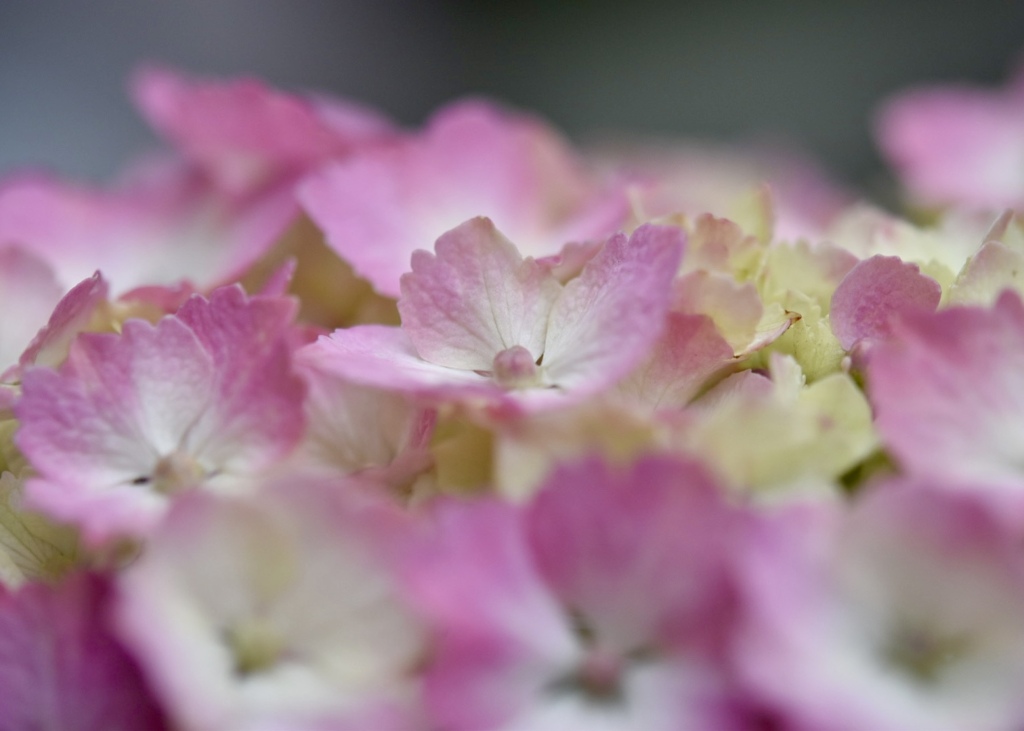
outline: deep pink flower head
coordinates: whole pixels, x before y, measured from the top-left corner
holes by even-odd
[[[411,594],[436,628],[435,653],[426,671],[426,699],[439,724],[446,728],[671,728],[714,725],[709,719],[722,695],[719,652],[733,613],[728,565],[731,540],[744,523],[742,513],[726,504],[717,487],[698,465],[650,456],[620,469],[595,458],[556,469],[531,504],[522,509],[490,500],[471,503],[443,502],[436,508],[434,532],[411,558],[407,570]]]
[[[0,727],[12,731],[29,731],[35,729],[74,729],[82,731],[159,731],[167,727],[160,710],[150,695],[137,666],[106,626],[110,592],[107,581],[97,576],[80,574],[68,578],[58,585],[30,584],[9,592],[0,587]]]
[[[903,92],[885,104],[878,115],[877,136],[881,149],[914,199],[928,205],[963,205],[991,210],[1024,205],[1024,91],[1024,75],[1020,75],[1002,91],[961,85],[937,86]]]
[[[437,112],[421,134],[395,147],[366,151],[311,177],[299,193],[305,209],[325,233],[329,244],[383,295],[398,297],[400,276],[409,270],[409,259],[413,251],[427,247],[444,232],[475,216],[489,216],[526,254],[537,257],[558,255],[564,243],[604,238],[619,228],[627,215],[623,196],[604,194],[584,172],[563,139],[540,121],[475,100],[453,104]]]
[[[293,177],[329,160],[344,156],[359,148],[393,139],[398,133],[383,116],[351,102],[279,92],[254,79],[217,80],[192,78],[167,68],[149,66],[138,69],[132,80],[132,92],[136,105],[153,127],[178,147],[186,158],[209,175],[227,192],[238,193]]]
[[[24,373],[22,397],[15,411],[21,422],[17,443],[40,476],[27,483],[29,501],[53,517],[81,525],[89,539],[99,541],[119,532],[143,536],[165,510],[170,494],[197,485],[229,491],[242,489],[256,476],[288,454],[302,436],[304,384],[292,371],[287,332],[295,313],[295,302],[289,298],[247,297],[238,285],[215,291],[209,300],[194,295],[177,313],[153,325],[140,320],[127,320],[121,334],[84,334],[73,343],[67,360],[57,371],[37,367]]]

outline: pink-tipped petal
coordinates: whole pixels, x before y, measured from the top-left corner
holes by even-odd
[[[100,269],[115,296],[142,286],[173,285],[189,279],[204,288],[235,280],[271,246],[298,213],[290,186],[277,186],[241,201],[230,200],[210,187],[195,171],[175,164],[149,180],[114,189],[97,189],[38,176],[20,176],[0,184],[0,244],[16,244],[51,264],[62,287],[69,288]]]
[[[943,205],[958,204],[993,209],[1019,206],[1024,199],[1024,137],[1019,133],[1024,121],[1024,95],[1018,89],[1001,92],[965,87],[948,87],[914,90],[898,96],[884,106],[877,121],[877,134],[881,148],[913,196],[924,203]]]
[[[419,357],[411,341],[401,328],[368,325],[339,330],[300,350],[297,357],[300,361],[361,385],[415,394],[453,397],[459,395],[498,398],[505,392],[493,380],[472,371],[462,371],[432,364]]]
[[[435,246],[436,255],[420,250],[412,256],[412,272],[401,276],[402,298],[399,303],[403,327],[421,357],[432,363],[458,369],[491,371],[497,354],[520,345],[537,360],[543,352],[549,312],[562,288],[545,267],[531,258],[523,259],[514,245],[499,232],[488,218],[474,218],[441,236]]]
[[[580,276],[567,284],[553,307],[548,327],[543,364],[547,382],[569,389],[597,390],[612,384],[645,359],[662,331],[670,299],[670,288],[683,252],[685,237],[680,229],[644,224],[627,239],[623,234],[614,235],[586,266]]]
[[[442,727],[465,729],[498,727],[543,692],[551,674],[570,667],[577,653],[567,618],[537,573],[524,536],[522,513],[506,503],[487,500],[470,502],[443,501],[434,505],[431,525],[422,546],[410,552],[405,562],[406,590],[434,627],[439,641],[425,680],[426,699],[431,712]]]
[[[271,89],[256,79],[212,80],[192,78],[165,68],[145,67],[137,71],[132,81],[132,93],[137,106],[153,127],[179,147],[189,159],[206,169],[229,192],[241,192],[279,176],[301,172],[317,164],[348,153],[362,145],[377,143],[395,136],[393,128],[380,116],[355,106],[313,101]]]
[[[0,373],[17,363],[22,353],[51,316],[63,293],[63,289],[58,282],[51,267],[41,258],[16,246],[3,246],[0,250],[0,307],[4,313],[3,326],[0,330]]]
[[[35,365],[55,367],[65,360],[72,341],[78,334],[86,329],[98,311],[108,301],[108,285],[98,272],[71,289],[57,304],[45,326],[40,330],[22,355],[19,362],[20,369]]]
[[[892,334],[893,323],[897,317],[909,313],[935,310],[941,298],[941,287],[935,280],[921,273],[917,265],[902,261],[899,257],[876,255],[858,264],[845,277],[833,295],[830,310],[831,328],[845,350],[849,350],[861,340],[884,340]]]
[[[643,406],[656,410],[681,408],[689,403],[714,376],[726,372],[735,362],[733,349],[719,333],[711,319],[702,315],[687,315],[673,312],[669,314],[665,332],[655,346],[648,360],[618,385],[617,389],[627,403]]]
[[[897,337],[872,352],[868,373],[868,391],[876,412],[876,424],[884,442],[908,473],[955,483],[988,483],[1024,488],[1024,468],[1019,454],[1024,437],[1024,307],[1016,293],[1003,293],[993,309],[959,308],[908,318],[901,323]]]
[[[210,301],[195,296],[176,315],[163,318],[155,326],[140,320],[126,320],[121,334],[85,334],[74,340],[67,360],[58,371],[38,367],[27,370],[23,379],[23,394],[16,411],[21,424],[16,441],[40,476],[27,484],[28,497],[35,506],[53,517],[81,525],[90,541],[100,542],[116,534],[145,535],[165,508],[172,493],[205,484],[227,490],[252,488],[253,478],[296,447],[304,427],[303,403],[305,384],[292,372],[287,332],[296,305],[287,298],[248,298],[238,286],[215,291]]]
[[[688,646],[692,649],[723,635],[730,600],[727,579],[731,535],[739,528],[738,515],[726,504],[719,487],[701,466],[668,458],[647,457],[621,469],[596,458],[559,467],[551,475],[526,511],[526,528],[535,562],[541,574],[565,606],[572,607],[604,648],[623,653],[643,648]]]

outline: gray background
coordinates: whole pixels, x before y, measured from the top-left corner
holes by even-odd
[[[505,2],[382,0],[349,3],[326,0],[0,0],[0,172],[27,165],[49,167],[77,177],[104,178],[155,140],[134,115],[124,93],[124,79],[137,62],[151,58],[207,74],[254,74],[285,87],[323,89],[375,104],[404,123],[419,123],[437,104],[466,93],[484,93],[542,113],[577,138],[615,130],[637,134],[684,135],[724,140],[765,139],[800,144],[848,181],[875,186],[883,173],[870,139],[870,115],[879,98],[908,84],[942,80],[999,81],[1024,47],[1024,2],[945,0],[864,0],[860,2],[723,0],[716,2]]]

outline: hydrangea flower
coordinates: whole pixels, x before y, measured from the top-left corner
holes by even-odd
[[[177,727],[185,729],[258,728],[270,721],[289,729],[315,722],[328,727],[372,727],[372,719],[394,713],[415,714],[413,671],[425,650],[423,629],[388,575],[388,557],[409,527],[391,504],[371,500],[356,487],[294,475],[267,487],[258,497],[227,499],[195,491],[176,503],[151,540],[144,555],[122,576],[117,614],[118,632],[135,652],[157,694],[167,706]]]
[[[252,480],[291,451],[302,435],[304,384],[292,371],[286,334],[294,315],[294,302],[286,298],[248,297],[236,286],[215,291],[209,300],[195,295],[175,315],[162,318],[156,325],[129,319],[120,334],[84,334],[74,341],[66,362],[57,370],[36,367],[24,373],[22,397],[15,410],[21,423],[17,443],[40,474],[28,482],[27,493],[32,505],[61,520],[71,521],[81,526],[90,540],[99,542],[117,534],[144,535],[165,510],[170,496],[181,490],[200,485],[227,491],[247,490]]]
[[[670,728],[717,725],[726,694],[721,683],[720,645],[732,616],[729,571],[729,537],[742,526],[742,514],[727,506],[708,476],[694,465],[650,457],[620,471],[596,459],[557,468],[531,503],[521,510],[493,501],[438,505],[433,528],[408,558],[406,571],[414,602],[426,613],[435,632],[432,656],[425,669],[426,702],[436,724],[454,729]]]
[[[848,729],[877,728],[1015,728],[1024,716],[1016,681],[1024,669],[1024,581],[1017,540],[980,502],[965,494],[937,493],[925,484],[889,484],[881,485],[845,515],[832,505],[786,511],[750,536],[744,565],[745,578],[744,627],[736,635],[735,655],[743,678],[767,702],[779,707],[788,723],[797,727]]]
[[[349,380],[373,386],[447,399],[483,399],[517,405],[561,403],[563,394],[585,395],[608,388],[635,366],[661,333],[667,311],[670,285],[682,255],[683,232],[669,227],[642,226],[628,238],[621,234],[612,237],[575,278],[563,286],[542,262],[522,256],[487,218],[476,218],[465,223],[438,239],[435,255],[421,250],[413,256],[412,272],[403,277],[402,328],[366,326],[340,330],[310,347],[306,357]]]

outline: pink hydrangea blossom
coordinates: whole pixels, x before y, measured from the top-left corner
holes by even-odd
[[[711,724],[724,695],[718,659],[732,612],[728,563],[730,535],[742,525],[742,514],[726,505],[711,480],[695,465],[650,457],[620,471],[596,459],[557,468],[532,503],[521,509],[493,501],[439,504],[433,528],[407,563],[408,583],[416,604],[425,611],[436,631],[434,655],[426,670],[427,703],[438,723],[447,728],[669,728]]]
[[[559,403],[563,393],[587,394],[610,387],[641,361],[663,329],[671,282],[682,254],[683,232],[670,227],[642,226],[628,239],[624,234],[613,236],[577,277],[563,287],[539,261],[523,257],[488,219],[477,217],[440,237],[434,254],[419,251],[413,258],[413,271],[403,278],[402,329],[365,326],[340,331],[310,347],[309,357],[324,367],[358,383],[445,398],[482,398],[496,403],[545,405]]]
[[[292,371],[286,333],[296,310],[294,301],[283,298],[248,298],[238,286],[214,291],[210,301],[195,295],[173,316],[167,316],[154,325],[138,320],[127,320],[121,334],[83,334],[73,343],[67,360],[58,370],[32,368],[23,377],[23,395],[15,411],[21,422],[17,443],[41,476],[28,482],[28,497],[35,506],[57,518],[78,523],[94,542],[118,533],[145,534],[166,508],[170,494],[197,485],[228,491],[246,489],[252,479],[291,451],[302,435],[304,385]]]
[[[926,484],[906,485],[882,484],[845,515],[833,506],[804,506],[780,513],[748,535],[744,571],[744,618],[733,645],[742,680],[795,727],[837,729],[892,728],[951,729],[974,728],[1016,728],[1024,716],[1016,679],[1024,672],[1024,575],[1016,534],[1004,529],[984,504],[965,494],[937,493]]]
[[[423,628],[400,596],[389,566],[389,556],[411,530],[407,518],[390,502],[373,499],[358,486],[292,475],[268,486],[256,497],[230,499],[195,491],[177,502],[150,542],[144,555],[122,576],[116,617],[119,634],[133,651],[176,724],[181,729],[251,729],[282,728],[370,728],[394,715],[405,720],[399,728],[412,728],[416,710],[415,666],[425,650]]]

